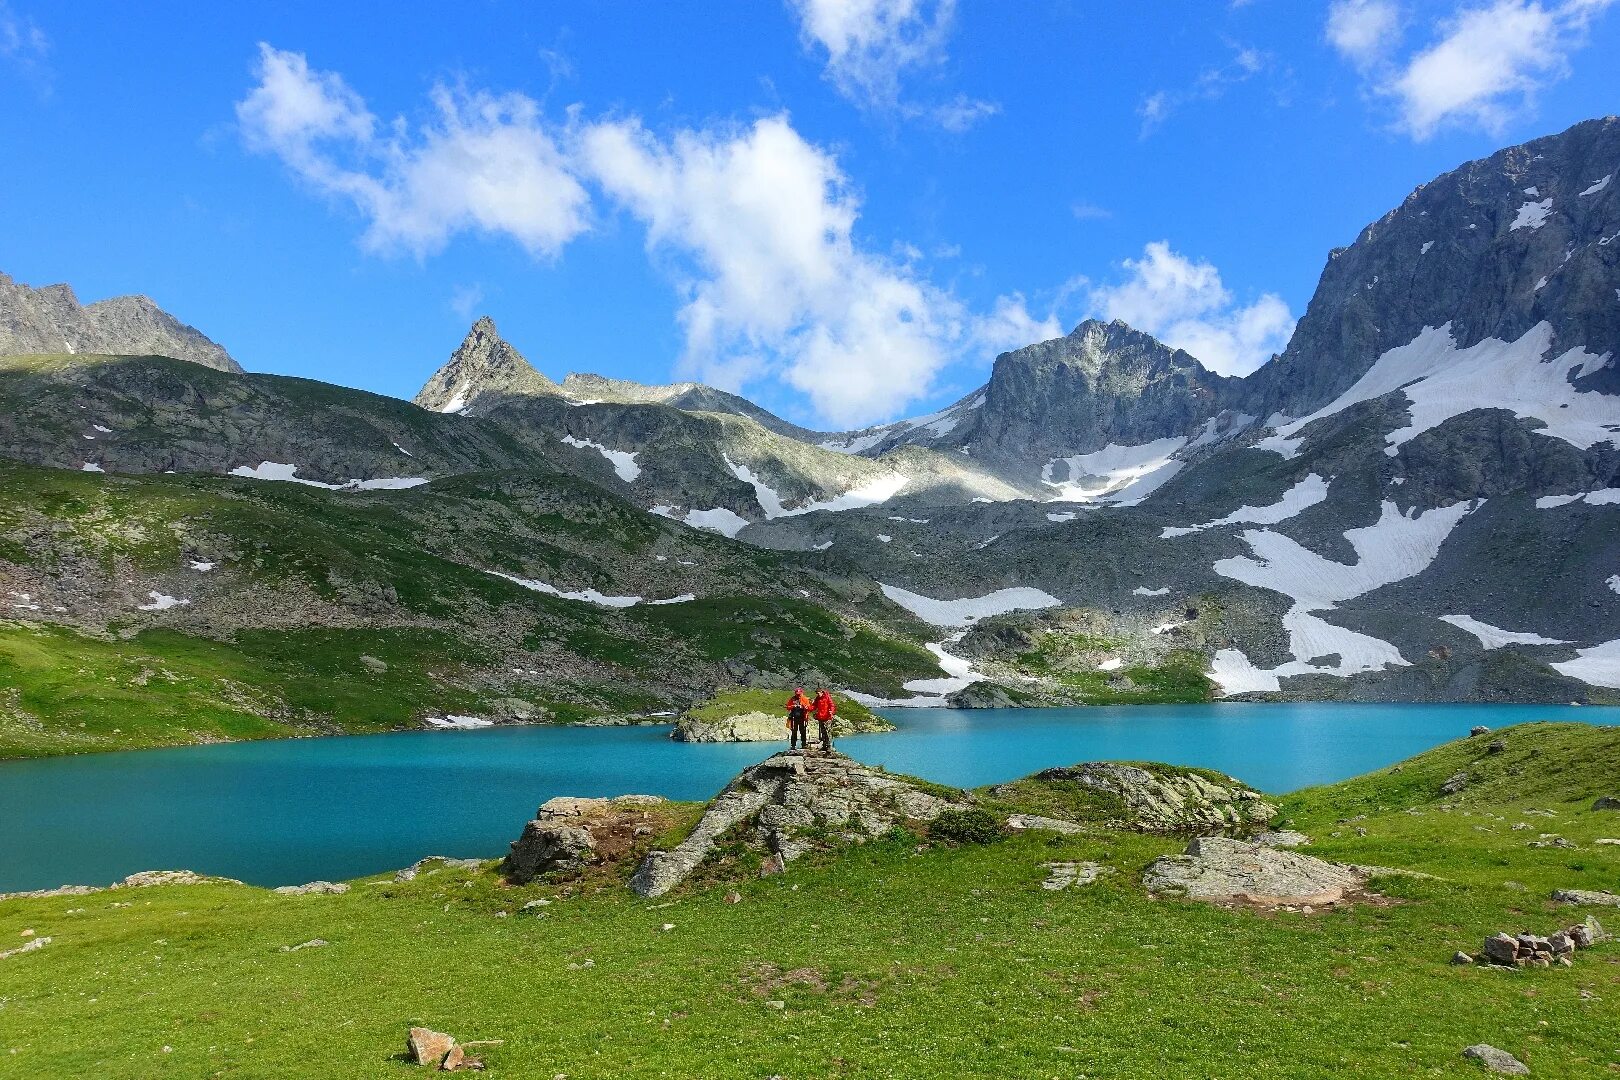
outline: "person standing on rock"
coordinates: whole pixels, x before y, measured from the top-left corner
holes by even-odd
[[[818,688],[812,707],[812,711],[818,724],[822,752],[829,754],[832,750],[832,725],[836,710],[836,706],[829,692],[824,688]]]
[[[787,723],[790,734],[790,751],[796,748],[808,751],[808,718],[811,708],[811,701],[806,697],[804,688],[797,688],[786,703]]]

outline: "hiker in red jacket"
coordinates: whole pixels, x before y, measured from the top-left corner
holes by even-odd
[[[829,692],[823,687],[817,691],[812,707],[812,711],[818,723],[822,751],[829,754],[832,750],[832,725],[836,712],[836,706]]]

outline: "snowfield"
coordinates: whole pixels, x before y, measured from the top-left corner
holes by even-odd
[[[1278,677],[1311,673],[1343,676],[1408,664],[1393,644],[1332,624],[1313,614],[1391,583],[1418,575],[1435,560],[1442,544],[1463,517],[1483,503],[1460,503],[1411,516],[1401,514],[1393,502],[1385,501],[1376,524],[1344,533],[1358,557],[1354,565],[1334,562],[1271,530],[1248,530],[1242,535],[1255,557],[1239,556],[1217,561],[1212,569],[1222,576],[1288,596],[1294,604],[1283,619],[1294,660],[1269,671],[1256,668],[1238,649],[1221,650],[1209,674],[1226,694],[1258,689],[1274,689]],[[1320,666],[1312,661],[1337,654],[1338,664]]]
[[[1620,505],[1620,488],[1606,488],[1589,492],[1564,495],[1543,496],[1536,500],[1536,508],[1541,509],[1550,509],[1578,502],[1584,502],[1590,505]]]
[[[1186,535],[1221,526],[1240,523],[1275,524],[1293,517],[1310,507],[1322,502],[1327,498],[1328,482],[1317,474],[1311,473],[1285,492],[1277,502],[1264,507],[1243,506],[1222,518],[1214,521],[1188,527],[1162,529],[1161,538],[1166,539]]]
[[[1555,670],[1589,684],[1611,688],[1620,688],[1620,638],[1588,648],[1580,649],[1576,659],[1550,665]]]
[[[910,480],[907,476],[897,473],[881,477],[851,489],[833,499],[822,501],[812,500],[791,508],[785,506],[779,493],[746,465],[734,463],[727,456],[724,461],[733,474],[753,488],[758,502],[767,520],[805,515],[819,511],[836,512],[883,504],[900,492]]]
[[[589,603],[608,608],[625,608],[644,603],[657,605],[689,602],[697,598],[689,593],[667,599],[649,601],[640,596],[618,596],[605,594],[593,589],[570,591],[561,590],[545,582],[533,579],[526,579],[496,571],[488,571],[494,576],[502,578],[527,589],[563,599]]]
[[[1189,443],[1187,437],[1167,437],[1144,444],[1130,446],[1111,444],[1096,452],[1049,460],[1042,469],[1041,478],[1044,484],[1055,489],[1054,502],[1091,502],[1107,500],[1121,503],[1139,501],[1179,472],[1183,464],[1173,456]],[[1054,479],[1059,465],[1065,467],[1064,480]]]
[[[381,490],[403,490],[427,484],[429,479],[419,477],[399,478],[354,479],[342,484],[331,484],[296,476],[299,466],[291,464],[266,461],[255,467],[238,466],[230,470],[229,475],[262,480],[289,482],[331,491],[347,492]]]
[[[150,603],[137,605],[139,611],[162,611],[191,604],[191,600],[176,597],[153,590],[148,592]]]
[[[1485,650],[1497,649],[1509,644],[1552,645],[1569,644],[1565,640],[1547,638],[1534,633],[1514,632],[1502,629],[1464,615],[1441,616],[1440,620],[1457,627],[1476,637]]]
[[[950,600],[938,600],[890,585],[879,583],[883,593],[891,600],[926,622],[941,627],[964,628],[981,619],[1020,610],[1037,610],[1060,606],[1062,601],[1038,589],[1024,587],[1003,589],[982,596]]]
[[[734,539],[740,531],[752,522],[725,507],[705,510],[693,509],[688,511],[683,520],[687,525],[720,533]]]
[[[1292,457],[1285,447],[1297,450],[1299,432],[1315,420],[1338,413],[1352,405],[1403,390],[1409,400],[1410,424],[1386,435],[1386,453],[1393,456],[1401,445],[1451,418],[1476,409],[1504,409],[1523,419],[1540,421],[1539,435],[1563,440],[1582,450],[1604,442],[1620,447],[1620,397],[1575,389],[1570,380],[1596,372],[1610,360],[1608,354],[1597,355],[1577,346],[1548,358],[1553,342],[1552,326],[1543,320],[1512,343],[1489,337],[1466,349],[1457,349],[1449,324],[1423,330],[1412,342],[1385,352],[1364,375],[1341,396],[1310,415],[1278,426],[1274,435],[1256,445]]]
[[[609,462],[620,479],[627,483],[632,482],[640,476],[641,469],[636,460],[638,453],[610,449],[601,443],[590,440],[578,439],[571,435],[566,435],[561,438],[562,443],[578,448],[596,450]]]
[[[444,717],[425,717],[425,724],[435,728],[449,730],[470,730],[490,727],[494,726],[493,721],[470,716],[456,715],[451,714]]]
[[[1549,198],[1538,202],[1527,202],[1520,207],[1514,220],[1509,227],[1510,232],[1522,228],[1539,229],[1544,225],[1551,211],[1553,199]]]

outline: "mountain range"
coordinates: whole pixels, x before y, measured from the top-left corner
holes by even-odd
[[[693,702],[728,686],[823,677],[872,701],[974,705],[1205,700],[1212,696],[1405,700],[1615,701],[1620,683],[1620,119],[1608,116],[1467,164],[1423,186],[1329,258],[1287,349],[1247,378],[1228,378],[1127,324],[1084,321],[1068,335],[999,355],[986,385],[936,414],[853,432],[811,432],[728,392],[694,383],[650,387],[594,375],[547,379],[483,317],[411,404],[301,379],[243,373],[221,348],[137,296],[80,307],[65,285],[33,290],[0,276],[0,450],[9,494],[0,498],[0,595],[20,624],[133,642],[161,633],[225,644],[270,665],[256,635],[312,633],[373,644],[331,645],[359,678],[379,633],[411,638],[397,661],[432,673],[400,715],[417,719],[450,700],[493,719],[630,715]]]

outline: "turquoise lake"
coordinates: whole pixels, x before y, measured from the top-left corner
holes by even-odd
[[[240,743],[0,763],[0,891],[107,883],[137,870],[186,868],[268,886],[355,877],[405,866],[426,855],[500,857],[541,802],[556,795],[603,796],[640,792],[687,800],[709,799],[739,770],[778,749],[774,744],[693,745],[673,743],[663,726],[630,728],[521,727]],[[1004,781],[1050,766],[1100,759],[1153,760],[1218,769],[1274,794],[1358,775],[1466,734],[1474,723],[1497,727],[1540,719],[1620,725],[1620,708],[1510,705],[1380,705],[1305,703],[1022,710],[886,710],[900,731],[840,740],[840,749],[863,761],[960,787]]]

